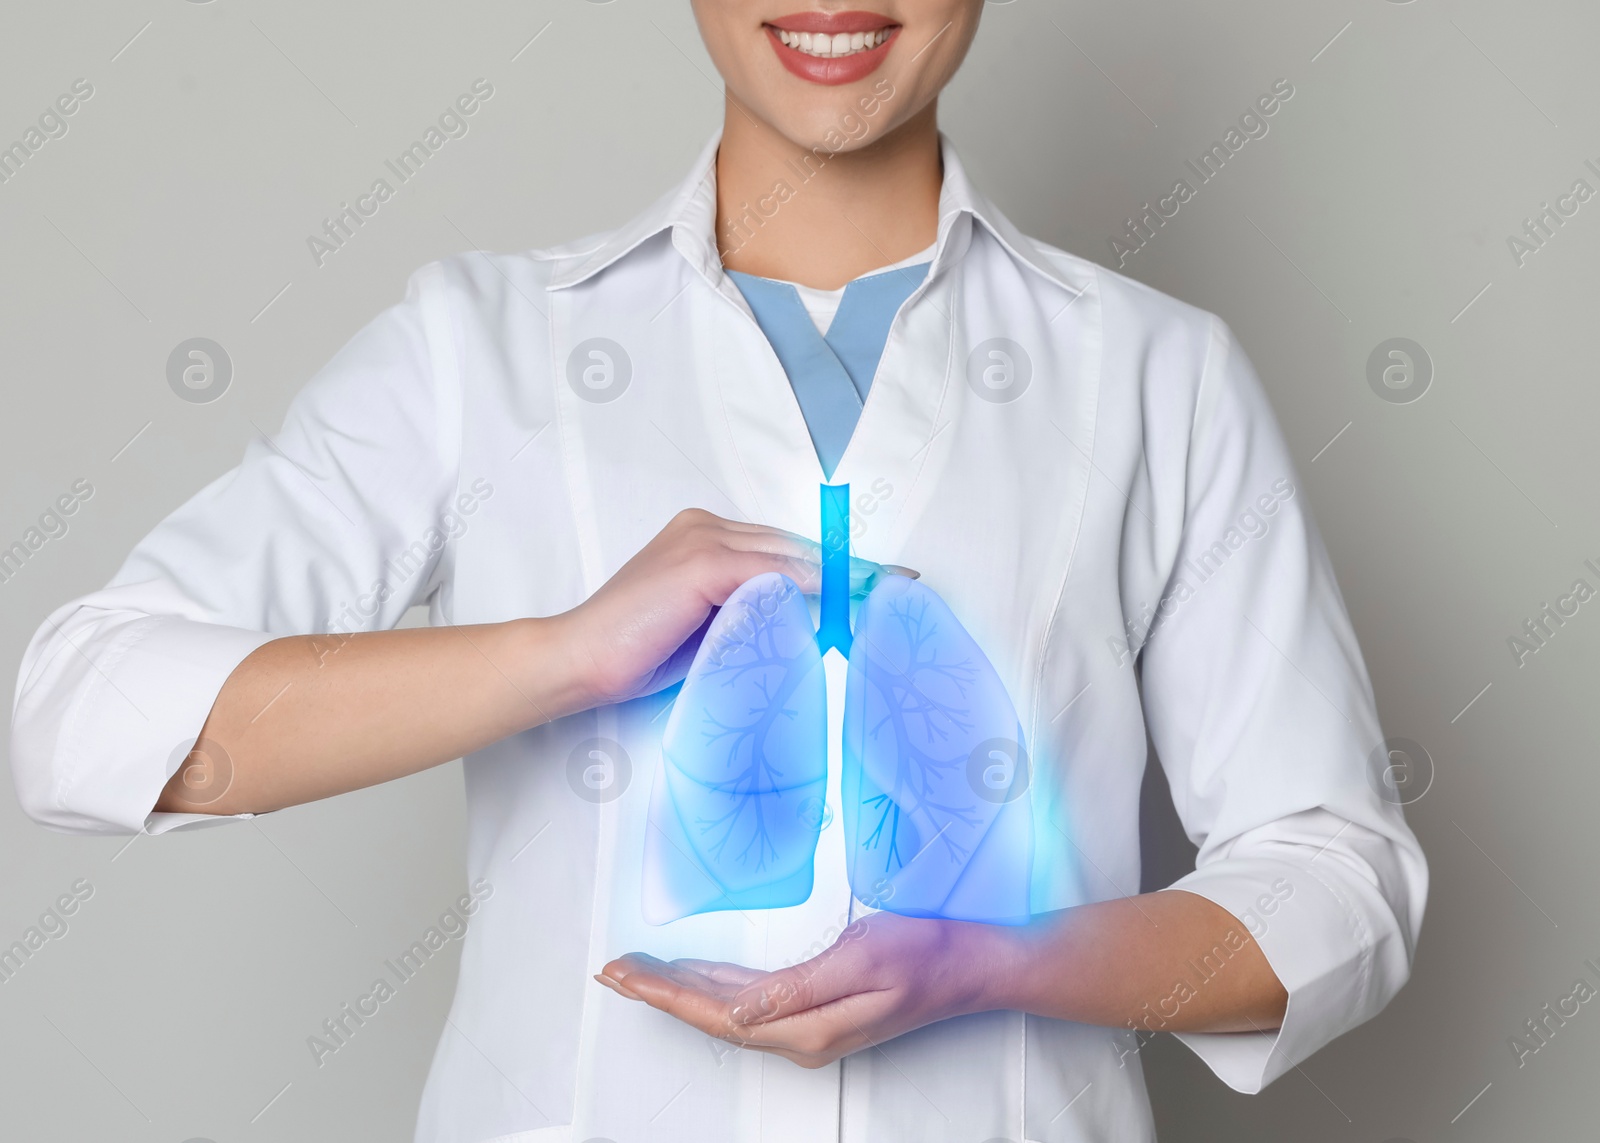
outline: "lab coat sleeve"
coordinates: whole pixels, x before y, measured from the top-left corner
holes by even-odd
[[[335,355],[292,402],[277,437],[252,439],[239,466],[202,490],[144,537],[106,588],[66,604],[47,617],[25,651],[14,698],[11,749],[14,782],[24,810],[41,825],[76,833],[158,832],[227,820],[208,815],[150,813],[166,781],[179,767],[231,671],[257,647],[279,636],[388,628],[434,588],[462,518],[454,511],[460,435],[459,380],[438,264],[413,274],[404,301],[380,314]]]
[[[1309,506],[1258,379],[1234,336],[1214,318],[1190,439],[1182,532],[1157,614],[1141,650],[1141,674],[1146,720],[1187,834],[1199,848],[1196,870],[1169,887],[1207,897],[1238,918],[1240,931],[1252,934],[1290,996],[1282,1029],[1257,1033],[1180,1035],[1220,1078],[1242,1093],[1258,1091],[1334,1038],[1378,1013],[1407,980],[1428,887],[1425,859],[1383,774],[1387,760],[1367,672]],[[1225,971],[1230,948],[1221,947],[1197,975]]]

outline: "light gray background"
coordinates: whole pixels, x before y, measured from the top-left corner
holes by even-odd
[[[1588,0],[1325,0],[1297,5],[1271,0],[990,3],[974,53],[945,100],[944,121],[978,182],[1026,232],[1109,264],[1108,239],[1281,77],[1295,97],[1126,267],[1137,278],[1221,314],[1242,337],[1270,391],[1326,538],[1366,653],[1388,733],[1419,740],[1437,763],[1436,782],[1409,814],[1432,862],[1434,885],[1413,982],[1386,1012],[1252,1099],[1230,1093],[1170,1039],[1144,1050],[1164,1141],[1576,1139],[1593,1133],[1600,1007],[1586,1008],[1521,1068],[1507,1040],[1600,957],[1593,751],[1600,601],[1590,603],[1519,669],[1505,641],[1600,558],[1593,438],[1600,199],[1589,204],[1519,269],[1505,239],[1600,161],[1599,14]],[[7,5],[0,15],[0,144],[12,140],[80,76],[96,93],[0,193],[2,547],[80,477],[96,494],[0,593],[0,656],[13,672],[28,636],[52,607],[105,582],[140,535],[269,432],[300,385],[428,260],[470,249],[542,246],[619,224],[678,178],[720,117],[720,91],[683,1],[76,1]],[[96,888],[71,925],[0,989],[0,1136],[31,1140],[405,1140],[453,984],[454,959],[435,960],[320,1070],[305,1041],[462,891],[463,809],[457,764],[408,780],[224,829],[158,839],[80,839],[45,833],[0,798],[0,944],[9,944],[79,877]],[[304,242],[479,76],[496,88],[471,125],[319,269]],[[195,335],[221,342],[237,369],[231,390],[210,405],[180,402],[164,378],[171,348]],[[1368,353],[1396,335],[1421,342],[1437,369],[1430,391],[1414,404],[1385,403],[1366,384]],[[1190,855],[1155,798],[1148,883],[1170,881]]]

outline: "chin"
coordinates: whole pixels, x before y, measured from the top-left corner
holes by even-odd
[[[906,94],[882,73],[862,83],[829,88],[815,87],[805,92],[774,95],[771,86],[766,89],[767,98],[755,102],[750,109],[786,139],[800,147],[839,154],[866,149],[891,133],[907,119]]]

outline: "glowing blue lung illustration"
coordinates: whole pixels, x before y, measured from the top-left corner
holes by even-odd
[[[822,655],[833,649],[848,657],[840,795],[852,895],[873,908],[909,915],[1003,924],[1027,922],[1033,849],[1029,759],[1021,727],[1005,686],[980,648],[933,589],[908,577],[888,574],[869,591],[850,630],[849,486],[823,486],[821,630],[814,632],[804,598],[793,581],[775,573],[753,578],[734,592],[710,626],[669,716],[645,840],[642,892],[645,917],[652,925],[717,910],[777,908],[801,904],[811,896],[817,839],[827,818],[827,701]]]
[[[827,758],[826,690],[821,660],[805,600],[793,580],[772,572],[749,580],[733,593],[709,627],[670,714],[663,738],[663,764],[652,794],[645,848],[643,895],[646,920],[656,925],[704,911],[785,907],[805,902],[812,890],[814,853],[824,816]]]
[[[1033,826],[1028,798],[1029,764],[1019,720],[1004,686],[982,651],[935,592],[915,580],[891,576],[875,587],[859,610],[850,657],[844,717],[842,804],[852,894],[865,903],[893,913],[1018,925],[1028,920]]]

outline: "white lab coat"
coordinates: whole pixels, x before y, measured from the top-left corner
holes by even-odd
[[[1020,234],[971,187],[949,145],[932,272],[897,317],[863,414],[834,479],[853,485],[857,554],[917,568],[981,645],[1011,694],[1033,753],[1033,908],[1039,912],[1138,892],[1138,801],[1150,734],[1200,862],[1178,885],[1230,909],[1256,937],[1291,997],[1281,1032],[1183,1037],[1229,1086],[1253,1092],[1383,1006],[1407,978],[1427,888],[1425,859],[1369,760],[1382,738],[1364,665],[1292,463],[1247,358],[1220,319]],[[555,614],[579,604],[685,506],[816,536],[821,471],[786,376],[717,258],[713,140],[687,182],[619,231],[554,251],[460,255],[418,270],[403,301],[364,328],[304,389],[277,434],[152,531],[107,588],[58,609],[31,642],[19,676],[12,757],[21,804],[42,824],[76,832],[161,832],[205,819],[147,813],[232,668],[260,643],[297,632],[385,628],[425,600],[437,625]],[[643,836],[664,721],[662,696],[589,712],[504,740],[466,759],[470,879],[494,886],[465,940],[458,990],[422,1102],[418,1141],[815,1143],[1147,1141],[1153,1130],[1132,1033],[999,1011],[947,1020],[811,1072],[769,1055],[741,1052],[593,983],[591,973],[629,949],[777,967],[816,953],[850,917],[837,805],[842,663],[830,655],[830,810],[811,900],[788,910],[710,913],[651,928],[639,907]],[[618,741],[628,755],[604,801],[585,780],[589,738]],[[1150,1027],[1182,1002],[1153,995]]]

